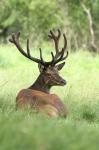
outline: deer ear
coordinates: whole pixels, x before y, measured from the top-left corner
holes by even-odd
[[[38,66],[40,72],[42,72],[44,68],[44,66],[43,65],[39,63]]]
[[[60,70],[62,69],[65,64],[65,62],[62,63],[56,66],[57,69]]]

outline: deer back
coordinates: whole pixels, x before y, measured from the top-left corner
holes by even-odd
[[[30,106],[28,107],[33,108],[38,112],[43,112],[47,114],[49,116],[57,116],[66,117],[67,115],[67,111],[64,104],[63,103],[57,95],[53,94],[49,94],[39,91],[28,89],[24,89],[20,91],[16,99],[16,104],[17,108],[21,108],[23,107],[24,109],[24,106]]]

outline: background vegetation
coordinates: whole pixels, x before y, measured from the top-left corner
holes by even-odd
[[[99,57],[98,53],[94,54],[89,52],[89,50],[93,50],[94,52],[98,52],[99,42],[98,43],[99,35],[99,0],[57,0],[43,0],[43,2],[40,0],[0,0],[0,150],[97,150],[99,146],[99,76]],[[66,61],[66,65],[60,73],[67,81],[67,85],[64,87],[53,87],[51,92],[59,95],[66,105],[69,111],[67,119],[55,118],[49,118],[43,114],[35,115],[32,111],[28,110],[20,111],[16,111],[15,106],[15,102],[16,96],[20,89],[26,88],[30,86],[34,81],[37,77],[39,73],[36,64],[23,57],[16,49],[15,47],[8,42],[9,36],[14,32],[21,31],[21,41],[24,47],[27,37],[30,37],[31,41],[30,45],[33,50],[36,50],[31,52],[33,56],[38,57],[39,55],[37,50],[39,46],[42,47],[44,57],[46,60],[50,59],[50,50],[54,49],[52,45],[49,44],[48,40],[47,35],[50,29],[57,30],[55,29],[59,28],[67,34],[68,46],[68,50],[73,52],[69,52],[69,56]],[[85,10],[87,10],[90,14],[91,19],[92,23],[92,28],[94,35],[91,35],[88,16]],[[95,47],[92,47],[93,37],[94,37],[95,46],[98,48],[94,50]],[[60,45],[63,43],[61,41]]]
[[[56,150],[60,149],[65,150],[82,150],[80,149],[89,150],[98,150],[99,128],[99,68],[99,56],[94,57],[88,52],[82,52],[80,51],[74,54],[70,54],[68,60],[66,61],[66,65],[62,71],[61,70],[61,75],[65,78],[67,82],[67,86],[63,87],[56,87],[52,88],[52,93],[57,93],[65,103],[69,111],[67,119],[56,118],[47,118],[44,114],[40,114],[36,115],[32,112],[28,110],[22,111],[15,111],[15,100],[16,96],[20,89],[29,87],[34,81],[38,75],[37,65],[28,60],[22,56],[20,54],[15,48],[10,46],[1,46],[0,49],[0,130],[0,149],[5,150],[37,150],[52,150],[56,149]],[[49,59],[49,52],[45,52],[46,59]],[[39,54],[35,51],[33,54],[36,56]]]
[[[82,3],[85,5],[86,9],[90,11],[91,18],[93,30],[95,35],[95,44],[99,46],[99,41],[98,43],[99,35],[99,0],[74,0],[53,0],[55,1],[49,0],[43,0],[43,2],[40,0],[35,0],[37,1],[31,0],[26,1],[24,0],[10,0],[4,1],[6,0],[0,0],[0,38],[2,42],[2,39],[5,43],[11,33],[21,31],[23,39],[30,36],[34,43],[35,41],[37,45],[40,41],[45,40],[43,41],[48,40],[47,35],[50,29],[55,29],[59,28],[64,31],[66,32],[68,39],[68,45],[69,49],[76,50],[80,48],[86,48],[90,49],[92,48],[90,44],[91,38],[89,25],[89,21],[83,7],[82,8]]]

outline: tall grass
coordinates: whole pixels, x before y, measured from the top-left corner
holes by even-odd
[[[67,119],[63,119],[59,118],[58,119],[52,118],[48,118],[42,114],[34,115],[30,110],[22,111],[15,111],[15,99],[18,92],[21,88],[26,88],[32,84],[37,77],[39,73],[36,64],[28,60],[22,56],[20,54],[14,47],[6,46],[0,46],[0,150],[55,150],[53,149],[60,150],[92,150],[97,150],[98,148],[99,134],[98,129],[99,131],[99,56],[93,56],[89,53],[80,51],[76,53],[70,54],[66,61],[66,65],[60,73],[67,81],[67,86],[63,87],[53,87],[51,92],[58,94],[65,103],[69,111]],[[49,60],[49,54],[45,52],[44,56]],[[33,52],[35,56],[39,56],[38,55],[37,51]]]

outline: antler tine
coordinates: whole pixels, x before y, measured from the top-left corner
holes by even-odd
[[[53,64],[55,60],[55,58],[53,52],[51,52],[52,58],[51,64],[52,63]]]
[[[66,36],[67,35],[63,34],[64,40],[64,46],[60,52],[60,54],[59,52],[60,58],[58,59],[62,59],[62,56],[63,58],[67,45],[67,41]]]
[[[63,49],[65,50],[67,46],[67,41],[66,36],[67,35],[63,34],[64,40],[64,45]]]
[[[15,44],[15,41],[18,40],[20,36],[20,32],[19,32],[15,35],[16,34],[12,34],[12,36],[9,40],[10,42]]]
[[[67,50],[66,56],[62,59],[66,59],[68,56],[69,52]]]
[[[20,32],[19,32],[15,35],[16,34],[12,34],[12,37],[8,40],[12,43],[15,44],[15,45],[17,48],[21,53],[22,54],[26,57],[29,58],[28,56],[22,48],[19,43]],[[27,42],[27,46],[29,43],[30,42]]]
[[[50,30],[50,35],[48,35],[49,37],[50,38],[54,40],[56,53],[58,56],[59,50],[59,46],[58,48],[59,41],[61,34],[60,30],[58,28],[58,35],[57,36],[52,32],[54,31]]]
[[[43,57],[42,54],[42,50],[43,49],[39,48],[40,54],[40,58],[43,63],[44,63]]]
[[[40,57],[41,61],[46,65],[44,66],[51,65],[53,63],[55,58],[54,59],[54,55],[52,51],[51,53],[52,59],[50,62],[44,62],[44,60],[42,54],[42,50],[43,49],[39,48],[40,53]]]
[[[27,53],[29,57],[31,57],[30,53],[29,44],[29,39],[27,39]]]
[[[58,30],[58,35],[57,36],[52,32],[54,31],[50,30],[50,35],[48,35],[49,37],[56,40],[57,39],[58,41],[61,35],[61,33],[59,29]]]
[[[59,39],[61,35],[61,32],[58,28],[58,37],[57,35],[58,39]]]
[[[37,63],[42,63],[40,64],[45,65],[45,62],[37,58],[32,57],[30,53],[29,44],[29,39],[27,39],[27,53],[24,51],[19,42],[20,32],[16,33],[18,34],[13,34],[12,37],[8,40],[12,43],[15,44],[15,45],[20,52],[22,54],[26,57],[33,61]]]
[[[64,45],[61,51],[57,51],[59,52],[55,54],[57,55],[54,56],[54,62],[53,63],[54,65],[59,62],[65,60],[68,56],[68,52],[67,50],[66,56],[64,56],[67,45],[67,41],[66,36],[67,35],[63,34],[64,41]],[[60,30],[58,30],[58,37],[57,38],[60,38]],[[58,40],[59,40],[60,39],[58,39]]]
[[[54,65],[60,62],[61,61],[65,60],[68,56],[68,50],[65,57],[64,55],[64,51],[62,51],[61,56],[57,59],[54,61],[53,65]],[[63,58],[63,56],[64,56],[64,57]]]
[[[20,32],[19,31],[16,35],[16,37],[18,40],[20,36]]]

